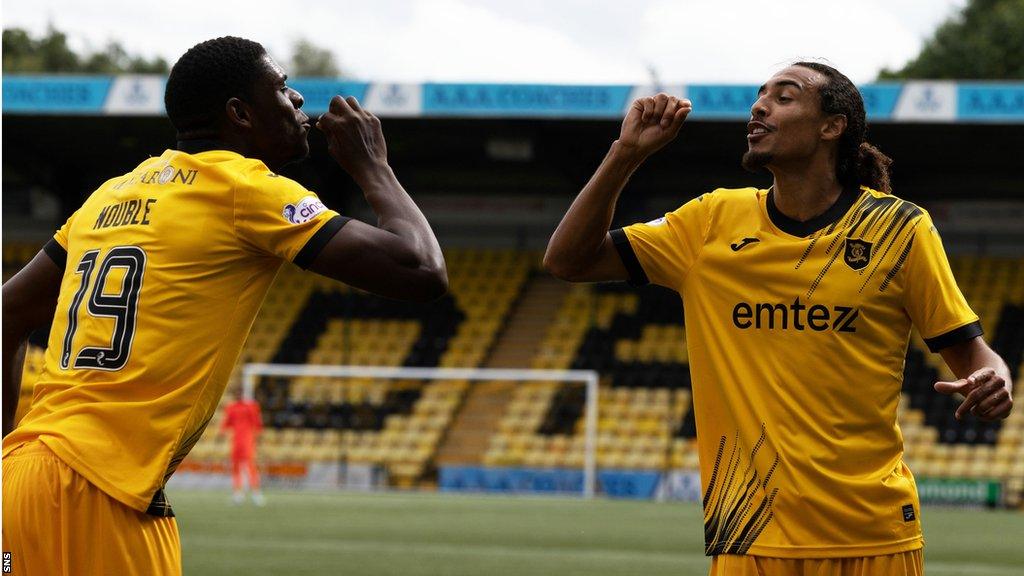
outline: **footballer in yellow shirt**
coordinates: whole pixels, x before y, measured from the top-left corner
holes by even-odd
[[[379,122],[353,99],[334,98],[316,125],[326,134],[331,155],[358,182],[379,219],[379,228],[352,221],[327,208],[314,193],[273,170],[308,153],[309,118],[301,111],[302,96],[287,86],[285,74],[258,43],[227,36],[196,45],[176,63],[167,82],[166,109],[180,136],[178,146],[99,186],[24,270],[3,286],[4,366],[9,364],[28,331],[52,321],[43,373],[34,388],[32,408],[11,432],[18,383],[4,373],[3,550],[12,553],[15,573],[28,575],[81,574],[180,574],[177,526],[162,487],[204,431],[217,406],[255,316],[279,268],[287,261],[374,292],[398,298],[424,301],[440,297],[448,287],[444,261],[429,225],[389,169]]]
[[[917,206],[867,188],[842,194],[838,202],[821,216],[806,222],[791,221],[774,208],[772,191],[751,189],[716,190],[651,223],[634,225],[612,232],[635,283],[651,282],[677,290],[682,295],[705,497],[705,523],[708,554],[749,554],[776,557],[876,556],[918,548],[921,542],[918,501],[913,476],[900,459],[902,438],[896,424],[906,350],[912,321],[935,349],[980,335],[981,327],[954,282],[937,235],[927,214]]]
[[[224,149],[193,153],[170,149],[158,157],[147,159],[129,174],[109,180],[96,190],[44,248],[46,254],[65,268],[50,334],[43,372],[36,384],[31,410],[4,442],[5,452],[35,438],[106,493],[142,512],[169,513],[160,488],[202,433],[213,414],[262,300],[282,263],[290,260],[305,268],[348,219],[326,208],[314,194],[294,181],[271,172],[263,162]]]
[[[1006,418],[1013,406],[1007,365],[983,342],[981,326],[954,281],[937,232],[926,210],[889,194],[888,158],[865,142],[865,114],[858,90],[834,68],[815,63],[800,63],[784,69],[762,87],[752,109],[745,166],[753,170],[767,168],[775,178],[771,189],[716,189],[651,222],[609,231],[615,201],[631,173],[651,154],[675,138],[692,105],[664,94],[637,101],[624,120],[621,134],[597,172],[576,199],[550,241],[544,263],[556,276],[573,281],[629,280],[635,284],[655,283],[678,291],[683,299],[703,493],[705,544],[713,575],[876,574],[915,576],[923,573],[920,509],[912,473],[902,461],[903,446],[896,416],[911,325],[917,326],[931,350],[940,351],[960,381],[935,385],[940,392],[967,395],[956,416],[969,412],[986,419]]]

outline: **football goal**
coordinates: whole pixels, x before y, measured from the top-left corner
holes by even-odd
[[[537,426],[536,414],[528,414],[531,405],[550,405],[551,398],[569,396],[582,400],[581,413],[576,417],[569,411],[570,426],[582,434],[582,457],[576,469],[582,468],[581,496],[591,498],[595,495],[598,412],[598,372],[582,370],[489,369],[436,368],[254,363],[243,366],[243,392],[246,398],[253,399],[258,383],[276,381],[277,389],[286,388],[291,401],[301,402],[311,400],[321,406],[383,406],[386,396],[395,404],[394,399],[413,398],[414,409],[406,402],[406,414],[392,417],[385,432],[395,443],[382,446],[378,433],[368,447],[354,445],[348,453],[358,460],[393,458],[392,473],[416,475],[424,469],[422,459],[434,459],[441,441],[449,431],[458,411],[474,409],[469,405],[463,406],[473,387],[490,385],[513,390],[515,409],[522,409],[522,418],[501,422],[514,430],[516,425]],[[359,429],[359,414],[339,413],[331,415],[324,414],[317,425],[336,431],[340,427],[358,438],[359,432],[350,432],[352,422]],[[575,394],[559,393],[570,388],[575,389]],[[514,392],[524,392],[523,399]]]

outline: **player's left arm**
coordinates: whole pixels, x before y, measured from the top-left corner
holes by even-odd
[[[905,286],[903,292],[904,306],[931,351],[939,353],[959,380],[952,382],[936,382],[935,390],[946,395],[963,394],[966,398],[956,410],[955,416],[960,420],[969,412],[986,421],[997,420],[1006,417],[1012,408],[1012,379],[1007,365],[984,341],[981,323],[957,285],[939,235],[929,215],[922,211],[911,236],[904,271]]]
[[[19,399],[23,358],[20,353],[29,334],[34,330],[45,326],[52,322],[58,298],[63,271],[49,254],[41,250],[26,266],[2,286],[2,391],[3,395],[2,430],[5,437],[12,429]]]
[[[948,396],[957,393],[966,397],[954,414],[959,421],[968,411],[983,421],[992,421],[1006,418],[1010,414],[1013,405],[1012,388],[1012,378],[1008,366],[998,354],[989,347],[982,337],[978,336],[970,340],[940,350],[941,356],[959,380],[952,382],[936,382],[935,390]]]

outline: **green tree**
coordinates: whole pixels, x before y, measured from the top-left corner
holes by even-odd
[[[26,30],[16,29],[3,29],[3,72],[78,72],[79,62],[78,56],[68,47],[66,35],[56,30],[51,26],[43,38],[33,39]]]
[[[898,70],[882,69],[878,79],[988,79],[1017,80],[1024,79],[1024,0],[968,0],[967,6],[940,25],[932,37],[926,41],[919,55]]]
[[[170,69],[164,58],[156,57],[151,60],[135,55],[130,55],[120,43],[111,40],[101,51],[84,54],[77,54],[68,46],[67,37],[64,33],[57,30],[51,25],[41,38],[34,38],[25,30],[18,28],[4,29],[2,42],[3,54],[2,64],[4,73],[83,73],[106,74],[129,73],[167,73]]]
[[[92,54],[84,62],[82,67],[84,72],[95,73],[104,73],[108,74],[125,72],[136,73],[166,73],[169,69],[166,61],[159,57],[149,61],[142,57],[129,55],[122,45],[115,41],[110,41],[103,50]]]
[[[335,60],[334,54],[328,49],[319,47],[306,39],[299,39],[294,43],[289,73],[295,76],[330,77],[339,77],[344,75]]]

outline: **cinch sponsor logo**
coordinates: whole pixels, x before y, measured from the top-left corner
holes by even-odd
[[[327,210],[326,206],[314,196],[308,196],[295,204],[289,204],[284,207],[282,214],[287,221],[294,224],[299,224],[307,222],[317,215]]]
[[[832,330],[838,332],[856,333],[855,322],[859,315],[858,308],[837,305],[830,307],[820,304],[816,304],[809,307],[801,303],[798,296],[792,304],[774,303],[752,303],[741,302],[735,305],[732,312],[733,325],[740,329],[795,330],[799,331],[808,330],[819,332]]]

